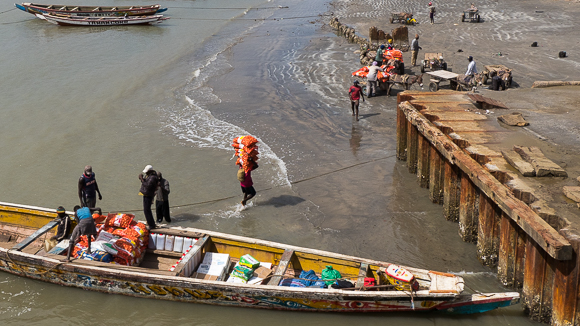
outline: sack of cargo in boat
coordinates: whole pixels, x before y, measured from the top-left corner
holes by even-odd
[[[110,262],[113,260],[113,256],[110,254],[106,252],[98,250],[94,251],[93,250],[90,254],[85,250],[80,253],[80,259],[105,262]]]
[[[239,265],[235,265],[233,272],[232,270],[231,276],[237,277],[247,281],[251,278],[253,274],[253,270],[252,269],[245,266]]]
[[[395,289],[400,290],[405,290],[410,291],[411,287],[414,282],[414,275],[402,267],[397,265],[392,264],[387,267],[385,272],[387,279],[389,283],[395,285]]]
[[[243,266],[245,266],[252,269],[253,270],[259,267],[260,266],[260,262],[249,254],[247,254],[240,257],[239,264]]]
[[[147,235],[147,231],[148,232],[145,225],[142,223],[140,222],[135,225],[132,225],[131,228],[135,231],[141,236]]]
[[[114,243],[114,247],[119,250],[122,249],[129,251],[130,251],[134,250],[137,246],[135,242],[132,240],[128,238],[120,238]]]
[[[320,281],[320,279],[313,270],[308,270],[310,271],[302,271],[299,277],[300,278],[299,282],[303,283],[306,287],[326,288],[326,284],[324,282]]]
[[[114,244],[108,243],[103,243],[102,246],[103,250],[109,253],[114,256],[116,256],[118,252],[118,250],[112,245]]]
[[[336,279],[342,278],[341,277],[341,273],[333,269],[332,265],[327,265],[325,269],[321,272],[321,279],[325,281],[326,285],[330,285],[334,283]]]
[[[58,243],[59,242],[55,239],[50,238],[45,240],[44,247],[45,252],[48,252],[52,250]]]
[[[101,215],[97,213],[94,213],[92,216],[95,223],[96,224],[102,224],[106,220],[107,216]]]
[[[345,280],[336,280],[332,285],[331,283],[331,288],[337,289],[350,288],[354,288],[354,284],[349,281]]]
[[[109,214],[107,218],[105,223],[107,226],[111,226],[123,228],[123,229],[128,227],[134,219],[134,215],[130,214],[122,214],[118,213],[120,214]]]
[[[296,279],[283,279],[279,284],[279,286],[299,287],[305,287],[305,285],[298,280]]]

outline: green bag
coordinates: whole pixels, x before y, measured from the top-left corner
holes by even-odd
[[[341,278],[341,274],[336,269],[335,271],[331,265],[327,265],[325,269],[321,272],[321,278],[326,281],[324,282],[328,285],[335,283],[336,279],[337,279]]]

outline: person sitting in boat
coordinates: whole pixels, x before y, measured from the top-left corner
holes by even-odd
[[[59,224],[58,226],[56,235],[51,238],[53,240],[57,240],[55,241],[59,242],[64,239],[68,239],[70,235],[71,228],[71,224],[69,215],[67,214],[66,213],[65,209],[63,206],[59,206],[56,211],[57,213],[57,217],[59,220]]]
[[[82,235],[87,235],[88,244],[87,253],[90,254],[91,241],[92,235],[97,235],[97,231],[95,223],[92,217],[92,213],[96,211],[101,215],[101,208],[90,208],[86,207],[80,208],[77,206],[75,206],[75,217],[78,221],[78,225],[74,229],[71,236],[69,244],[69,249],[67,255],[67,261],[70,262],[70,256],[74,247],[79,239]]]

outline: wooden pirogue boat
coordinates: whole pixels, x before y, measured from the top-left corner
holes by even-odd
[[[162,15],[136,16],[114,17],[101,17],[79,16],[69,15],[37,14],[37,17],[54,24],[66,26],[108,26],[131,25],[139,25],[160,23],[165,20],[170,18]]]
[[[170,251],[147,249],[140,266],[124,266],[101,262],[77,259],[67,262],[65,256],[46,253],[43,248],[44,239],[53,235],[47,232],[57,226],[55,210],[0,202],[0,270],[37,280],[94,291],[138,297],[207,304],[297,311],[342,312],[431,311],[443,311],[457,313],[477,313],[511,305],[519,302],[519,293],[461,294],[464,286],[462,277],[451,274],[406,267],[415,277],[419,284],[419,290],[411,292],[395,290],[387,286],[364,287],[362,280],[367,276],[377,277],[377,270],[387,267],[389,263],[239,236],[189,228],[159,228],[151,231],[168,235],[176,235],[198,239],[174,270],[168,270],[182,254]],[[200,263],[203,255],[210,253],[229,253],[231,263],[238,261],[242,255],[249,254],[261,262],[272,263],[274,273],[261,284],[246,284],[197,279],[187,275],[185,266],[192,261]],[[331,265],[342,274],[342,278],[354,280],[356,288],[342,289],[306,288],[279,286],[279,282],[285,278],[297,278],[302,270],[320,271],[327,265]]]
[[[23,11],[33,14],[61,14],[81,16],[103,17],[110,16],[141,16],[152,15],[166,11],[168,8],[161,8],[159,4],[142,6],[117,6],[113,7],[93,6],[60,5],[39,4],[29,3],[15,4],[15,7]]]

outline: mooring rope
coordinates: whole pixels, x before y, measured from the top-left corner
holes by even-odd
[[[292,185],[315,179],[324,176],[345,170],[362,165],[371,163],[391,158],[397,155],[395,154],[391,155],[358,163],[351,165],[338,169],[320,174],[310,177],[295,181],[290,182],[291,186]],[[213,203],[234,198],[238,197],[240,195],[233,195],[229,196],[205,201],[186,204],[169,206],[172,208],[176,208],[192,206],[196,206],[204,204]],[[256,190],[262,192],[286,186],[284,185],[280,185]],[[143,210],[142,207],[141,209],[121,210],[112,210],[118,212],[138,212]]]
[[[2,12],[0,12],[0,14],[3,14],[17,9],[18,8],[13,8]]]
[[[290,17],[286,17],[264,18],[254,18],[256,19],[250,18],[189,18],[171,17],[171,19],[188,20],[212,21],[236,20],[255,21],[276,21],[296,19],[322,17],[332,16],[334,14],[321,14],[317,15],[301,16]]]

